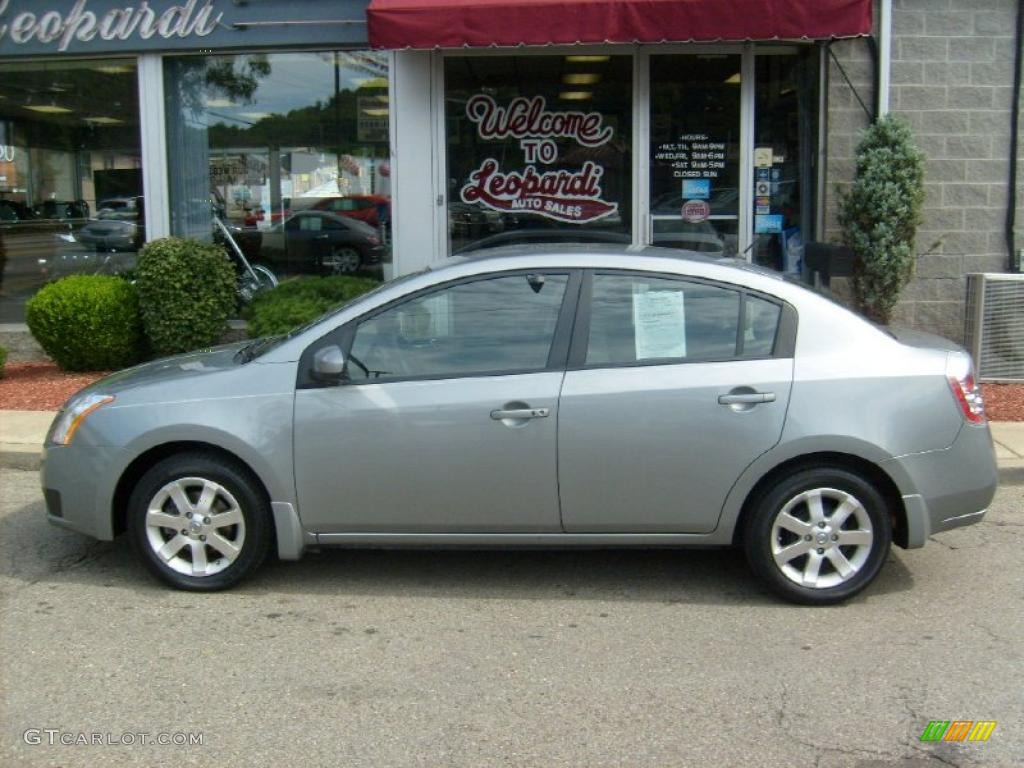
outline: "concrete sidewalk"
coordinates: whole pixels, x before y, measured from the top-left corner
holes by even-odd
[[[23,469],[38,469],[42,442],[56,413],[47,411],[0,411],[0,467]],[[1024,422],[992,422],[991,426],[1001,478],[1005,482],[1024,482]]]

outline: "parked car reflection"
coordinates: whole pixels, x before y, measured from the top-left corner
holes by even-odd
[[[291,216],[263,233],[260,260],[269,264],[279,273],[303,273],[338,274],[354,272],[380,262],[384,250],[376,230],[364,222],[323,211],[302,211]]]

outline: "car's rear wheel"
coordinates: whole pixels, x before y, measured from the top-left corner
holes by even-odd
[[[230,587],[254,571],[265,559],[270,544],[271,526],[268,504],[253,478],[243,467],[209,454],[188,454],[170,457],[158,463],[141,478],[129,499],[128,522],[132,542],[145,566],[163,581],[180,589],[209,592]]]
[[[846,469],[816,467],[802,470],[772,486],[755,503],[744,532],[744,543],[748,560],[754,573],[775,592],[790,601],[805,604],[834,604],[862,591],[876,577],[888,554],[892,538],[890,513],[883,495],[864,478]]]
[[[332,250],[323,260],[323,268],[330,274],[346,274],[358,271],[361,265],[361,258],[359,253],[356,249],[349,247],[340,247]]]

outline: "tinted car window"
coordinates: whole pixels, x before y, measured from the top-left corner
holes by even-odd
[[[348,365],[350,380],[382,380],[411,377],[452,377],[494,372],[543,370],[546,366],[568,277],[563,274],[507,276],[459,284],[411,299],[384,311],[359,324],[351,348]]]
[[[737,291],[686,281],[654,277],[595,275],[593,284],[587,364],[624,364],[664,359],[727,359],[736,355],[741,294]]]

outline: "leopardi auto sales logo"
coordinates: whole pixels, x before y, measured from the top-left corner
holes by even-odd
[[[533,213],[553,220],[571,223],[587,223],[617,212],[618,204],[603,200],[602,177],[605,169],[599,164],[588,159],[579,170],[537,168],[537,163],[550,167],[559,159],[556,139],[570,139],[587,148],[601,147],[610,140],[614,132],[611,126],[604,125],[603,117],[599,112],[563,111],[548,111],[544,96],[514,98],[506,107],[499,106],[491,96],[477,93],[466,104],[466,116],[477,125],[478,135],[485,140],[518,139],[527,165],[522,171],[502,171],[499,160],[491,157],[484,159],[460,191],[464,203],[481,203],[494,211]]]

